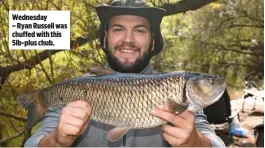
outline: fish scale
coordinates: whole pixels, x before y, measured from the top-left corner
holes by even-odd
[[[178,90],[168,84],[175,84],[171,82],[173,80],[166,81],[162,79],[162,83],[157,88],[157,83],[150,79],[141,79],[134,81],[127,80],[127,85],[125,88],[122,83],[119,79],[114,79],[113,82],[109,82],[104,85],[104,83],[95,83],[95,81],[92,81],[91,86],[87,88],[86,92],[91,92],[90,98],[92,99],[87,100],[91,105],[94,113],[92,114],[91,119],[97,120],[104,123],[113,125],[117,126],[128,126],[134,128],[141,128],[148,127],[145,125],[150,124],[149,126],[152,127],[162,124],[162,120],[151,116],[149,112],[145,112],[144,114],[138,114],[140,109],[136,107],[139,103],[143,104],[143,105],[146,110],[150,110],[159,104],[165,103],[166,100],[160,98],[166,98],[166,96],[160,95],[153,95],[156,94],[164,94],[165,90],[160,88],[164,88],[170,90],[169,87],[173,88],[173,90]],[[85,97],[79,92],[84,92],[84,90],[73,87],[79,83],[73,83],[69,84],[68,89],[65,90],[67,96],[61,95],[61,97],[66,99],[67,101],[74,97],[74,96],[78,98],[78,94],[81,97]],[[137,101],[138,97],[129,96],[130,88],[132,84],[135,88],[135,89],[141,91],[135,94],[141,94],[142,98],[141,102]],[[112,101],[108,101],[108,96],[112,100],[118,105],[124,104],[125,108],[114,106],[119,108],[119,110],[114,110],[114,108],[109,107]],[[99,92],[100,88],[114,88],[108,90],[107,96],[105,92],[100,91]],[[117,114],[123,117],[124,120],[121,121],[115,118]],[[127,116],[132,113],[130,120],[132,121],[130,125],[126,124],[129,118]],[[149,118],[145,122],[141,122],[143,116]],[[92,98],[101,98],[99,102]],[[138,85],[133,85],[132,82],[138,82]],[[117,93],[121,96],[115,98],[114,96],[119,96],[115,94]],[[65,85],[61,85],[62,88],[67,88]],[[171,97],[170,92],[173,93],[175,91],[168,91]],[[61,92],[60,89],[56,91]],[[54,91],[50,92],[54,94]],[[89,101],[93,99],[95,101]],[[159,99],[161,101],[155,101]],[[156,80],[156,82],[161,80]],[[178,84],[174,86],[179,86]],[[73,92],[72,94],[69,92]],[[50,95],[46,95],[49,97]]]
[[[121,73],[99,76],[87,76],[65,81],[61,83],[51,86],[42,90],[35,91],[18,97],[18,103],[23,107],[29,110],[28,117],[28,126],[31,127],[44,115],[48,107],[55,106],[61,104],[66,104],[72,101],[80,100],[84,100],[88,102],[92,108],[92,112],[91,119],[96,121],[115,126],[135,128],[149,128],[159,126],[166,122],[151,115],[150,111],[158,105],[163,104],[168,104],[173,112],[181,112],[187,109],[194,112],[198,111],[218,100],[222,94],[226,86],[224,79],[214,76],[206,74],[190,72],[171,72],[169,73],[145,75],[141,74],[119,74]],[[212,93],[206,93],[209,89]],[[210,83],[213,79],[215,83]],[[203,101],[203,105],[199,103]]]
[[[128,98],[128,93],[123,93],[123,96],[122,94],[118,97],[117,102],[117,104],[121,104],[125,102],[129,99],[132,99],[129,102],[133,103],[131,104],[125,104],[125,108],[123,112],[121,108],[119,111],[120,112],[119,115],[123,116],[124,113],[125,120],[126,118],[127,120],[126,115],[133,113],[133,112],[130,111],[138,111],[135,107],[138,102],[135,101],[136,97],[134,98]],[[92,119],[95,118],[95,120],[102,120],[99,118],[102,118],[101,116],[105,114],[106,114],[107,111],[108,110],[105,110],[106,112],[101,112],[99,111],[98,114],[96,113],[91,117]],[[129,87],[118,87],[122,85],[117,84],[117,89],[116,88],[114,91],[110,89],[110,94],[111,92],[115,93],[115,90],[117,90],[117,92],[119,92],[119,90],[124,90],[122,91],[127,92],[129,91]],[[105,120],[101,122],[107,122],[109,124],[115,124],[115,122]],[[102,109],[103,106],[99,107],[94,107],[97,108],[99,109],[97,110],[103,110],[105,109]],[[147,103],[143,103],[147,105],[146,108],[148,105],[151,106],[148,104],[148,100],[147,99]],[[119,114],[117,113],[113,112],[116,110],[112,110],[112,113],[116,114]],[[111,84],[115,86],[115,82]],[[99,102],[99,104],[103,104],[103,102]],[[131,106],[135,108],[135,110],[132,109]],[[132,116],[137,120],[136,116]],[[103,95],[102,97],[108,97]],[[140,127],[136,125],[135,125],[133,126]],[[150,86],[145,85],[145,86],[150,87]],[[145,92],[146,94],[149,92]],[[94,111],[95,113],[97,109]],[[145,83],[147,82],[142,81]],[[141,89],[142,88],[138,89],[141,90]],[[150,99],[149,96],[148,99]],[[106,117],[102,117],[104,118],[106,118]],[[114,99],[116,98],[111,98]],[[118,83],[120,83],[119,81]],[[141,86],[140,84],[139,86]],[[127,99],[125,100],[123,99]],[[106,101],[105,103],[107,103]],[[134,113],[133,115],[135,115]],[[138,117],[139,119],[139,116]]]

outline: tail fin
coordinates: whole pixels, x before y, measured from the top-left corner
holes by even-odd
[[[29,129],[31,128],[42,119],[44,115],[47,110],[47,106],[44,104],[42,99],[40,95],[39,96],[40,91],[38,90],[34,90],[36,91],[31,91],[17,97],[17,103],[22,107],[27,110],[28,110],[27,117],[27,129]]]

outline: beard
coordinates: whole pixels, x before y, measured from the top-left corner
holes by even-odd
[[[108,63],[111,69],[112,69],[115,71],[122,73],[139,73],[144,70],[149,63],[152,57],[151,52],[152,44],[150,44],[149,49],[143,53],[143,55],[138,56],[136,60],[132,63],[127,60],[124,62],[120,61],[119,58],[114,56],[113,51],[112,53],[110,48],[109,50],[108,44],[105,51],[107,58]],[[114,50],[118,49],[116,48],[118,47],[114,47]],[[119,47],[122,46],[121,44]]]

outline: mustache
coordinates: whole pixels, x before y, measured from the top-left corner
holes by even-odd
[[[124,47],[135,48],[138,50],[140,50],[139,46],[138,48],[134,43],[122,43],[120,44],[119,44],[115,46],[114,45],[114,49],[119,49]]]

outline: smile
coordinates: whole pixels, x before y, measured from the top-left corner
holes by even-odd
[[[124,49],[120,49],[119,51],[126,53],[133,53],[138,51],[136,50]]]

